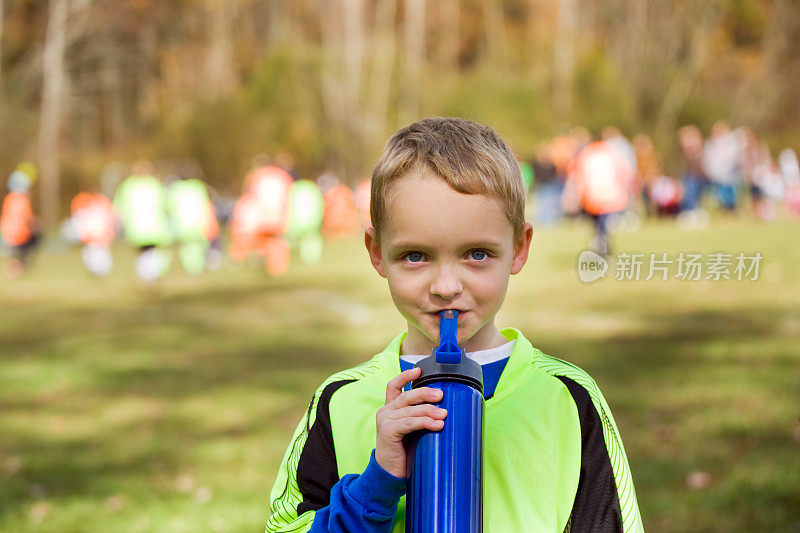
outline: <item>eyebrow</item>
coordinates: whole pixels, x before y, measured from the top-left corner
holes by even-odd
[[[411,241],[397,240],[399,241],[391,241],[388,243],[390,247],[402,249],[414,249],[425,250],[436,246],[434,245],[425,245],[417,242]],[[493,240],[478,240],[474,241],[469,241],[465,243],[464,248],[497,248],[502,247],[502,242]]]

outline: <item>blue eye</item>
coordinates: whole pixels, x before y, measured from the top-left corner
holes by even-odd
[[[413,263],[421,262],[424,258],[423,254],[419,252],[411,252],[405,255],[406,262],[407,261]]]
[[[485,260],[487,257],[487,253],[483,250],[472,250],[469,255],[472,260],[481,261]]]

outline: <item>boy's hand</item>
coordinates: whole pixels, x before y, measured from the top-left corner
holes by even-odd
[[[424,429],[435,431],[443,429],[446,411],[428,403],[441,401],[443,394],[441,390],[425,387],[404,392],[403,387],[418,377],[421,371],[418,367],[403,372],[388,382],[386,390],[386,401],[384,406],[377,411],[377,438],[375,454],[376,461],[384,470],[398,478],[406,478],[406,453],[402,437],[415,431]]]

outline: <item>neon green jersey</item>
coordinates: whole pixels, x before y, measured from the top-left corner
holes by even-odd
[[[605,400],[593,380],[582,369],[538,351],[516,328],[501,331],[507,339],[517,341],[492,397],[486,401],[484,425],[484,530],[491,532],[546,531],[643,531],[628,463],[616,425]],[[267,531],[306,531],[311,527],[315,511],[327,505],[331,487],[345,474],[364,472],[376,442],[376,411],[384,405],[386,383],[400,373],[399,350],[405,334],[397,336],[384,351],[363,364],[330,377],[318,389],[285,454],[272,493]],[[404,532],[405,500],[400,499],[392,532]]]
[[[287,233],[290,238],[295,239],[308,234],[319,234],[321,230],[324,211],[324,201],[323,196],[317,184],[309,180],[298,180],[293,183],[290,190],[289,203],[289,222]]]
[[[149,245],[162,246],[171,244],[172,239],[167,216],[166,205],[167,201],[165,188],[162,183],[152,176],[144,175],[132,175],[123,181],[117,190],[114,200],[114,209],[122,221],[124,233],[127,240],[135,246],[145,246]]]
[[[209,197],[205,184],[197,179],[189,179],[174,181],[168,188],[168,205],[174,232],[178,240],[182,242],[188,242],[203,241],[209,224]]]

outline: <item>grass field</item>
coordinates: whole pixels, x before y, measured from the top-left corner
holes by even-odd
[[[322,264],[296,267],[283,277],[273,279],[252,268],[226,268],[195,279],[182,274],[176,264],[156,292],[145,292],[133,280],[131,251],[117,247],[117,267],[109,279],[95,280],[83,271],[77,250],[43,250],[35,269],[19,281],[0,280],[0,531],[114,531],[118,532],[263,531],[268,494],[285,447],[314,389],[331,373],[363,361],[381,348],[405,325],[394,310],[382,279],[373,273],[359,241],[340,241],[327,246]],[[605,279],[586,285],[577,278],[576,260],[589,238],[589,226],[579,223],[536,231],[529,265],[513,279],[498,323],[519,327],[542,351],[577,363],[595,378],[610,403],[626,446],[647,531],[800,531],[800,221],[764,225],[740,220],[719,220],[707,231],[682,232],[671,223],[647,224],[638,232],[615,235],[617,252],[666,253],[673,259],[681,252],[763,254],[758,281],[615,280],[613,267]]]

